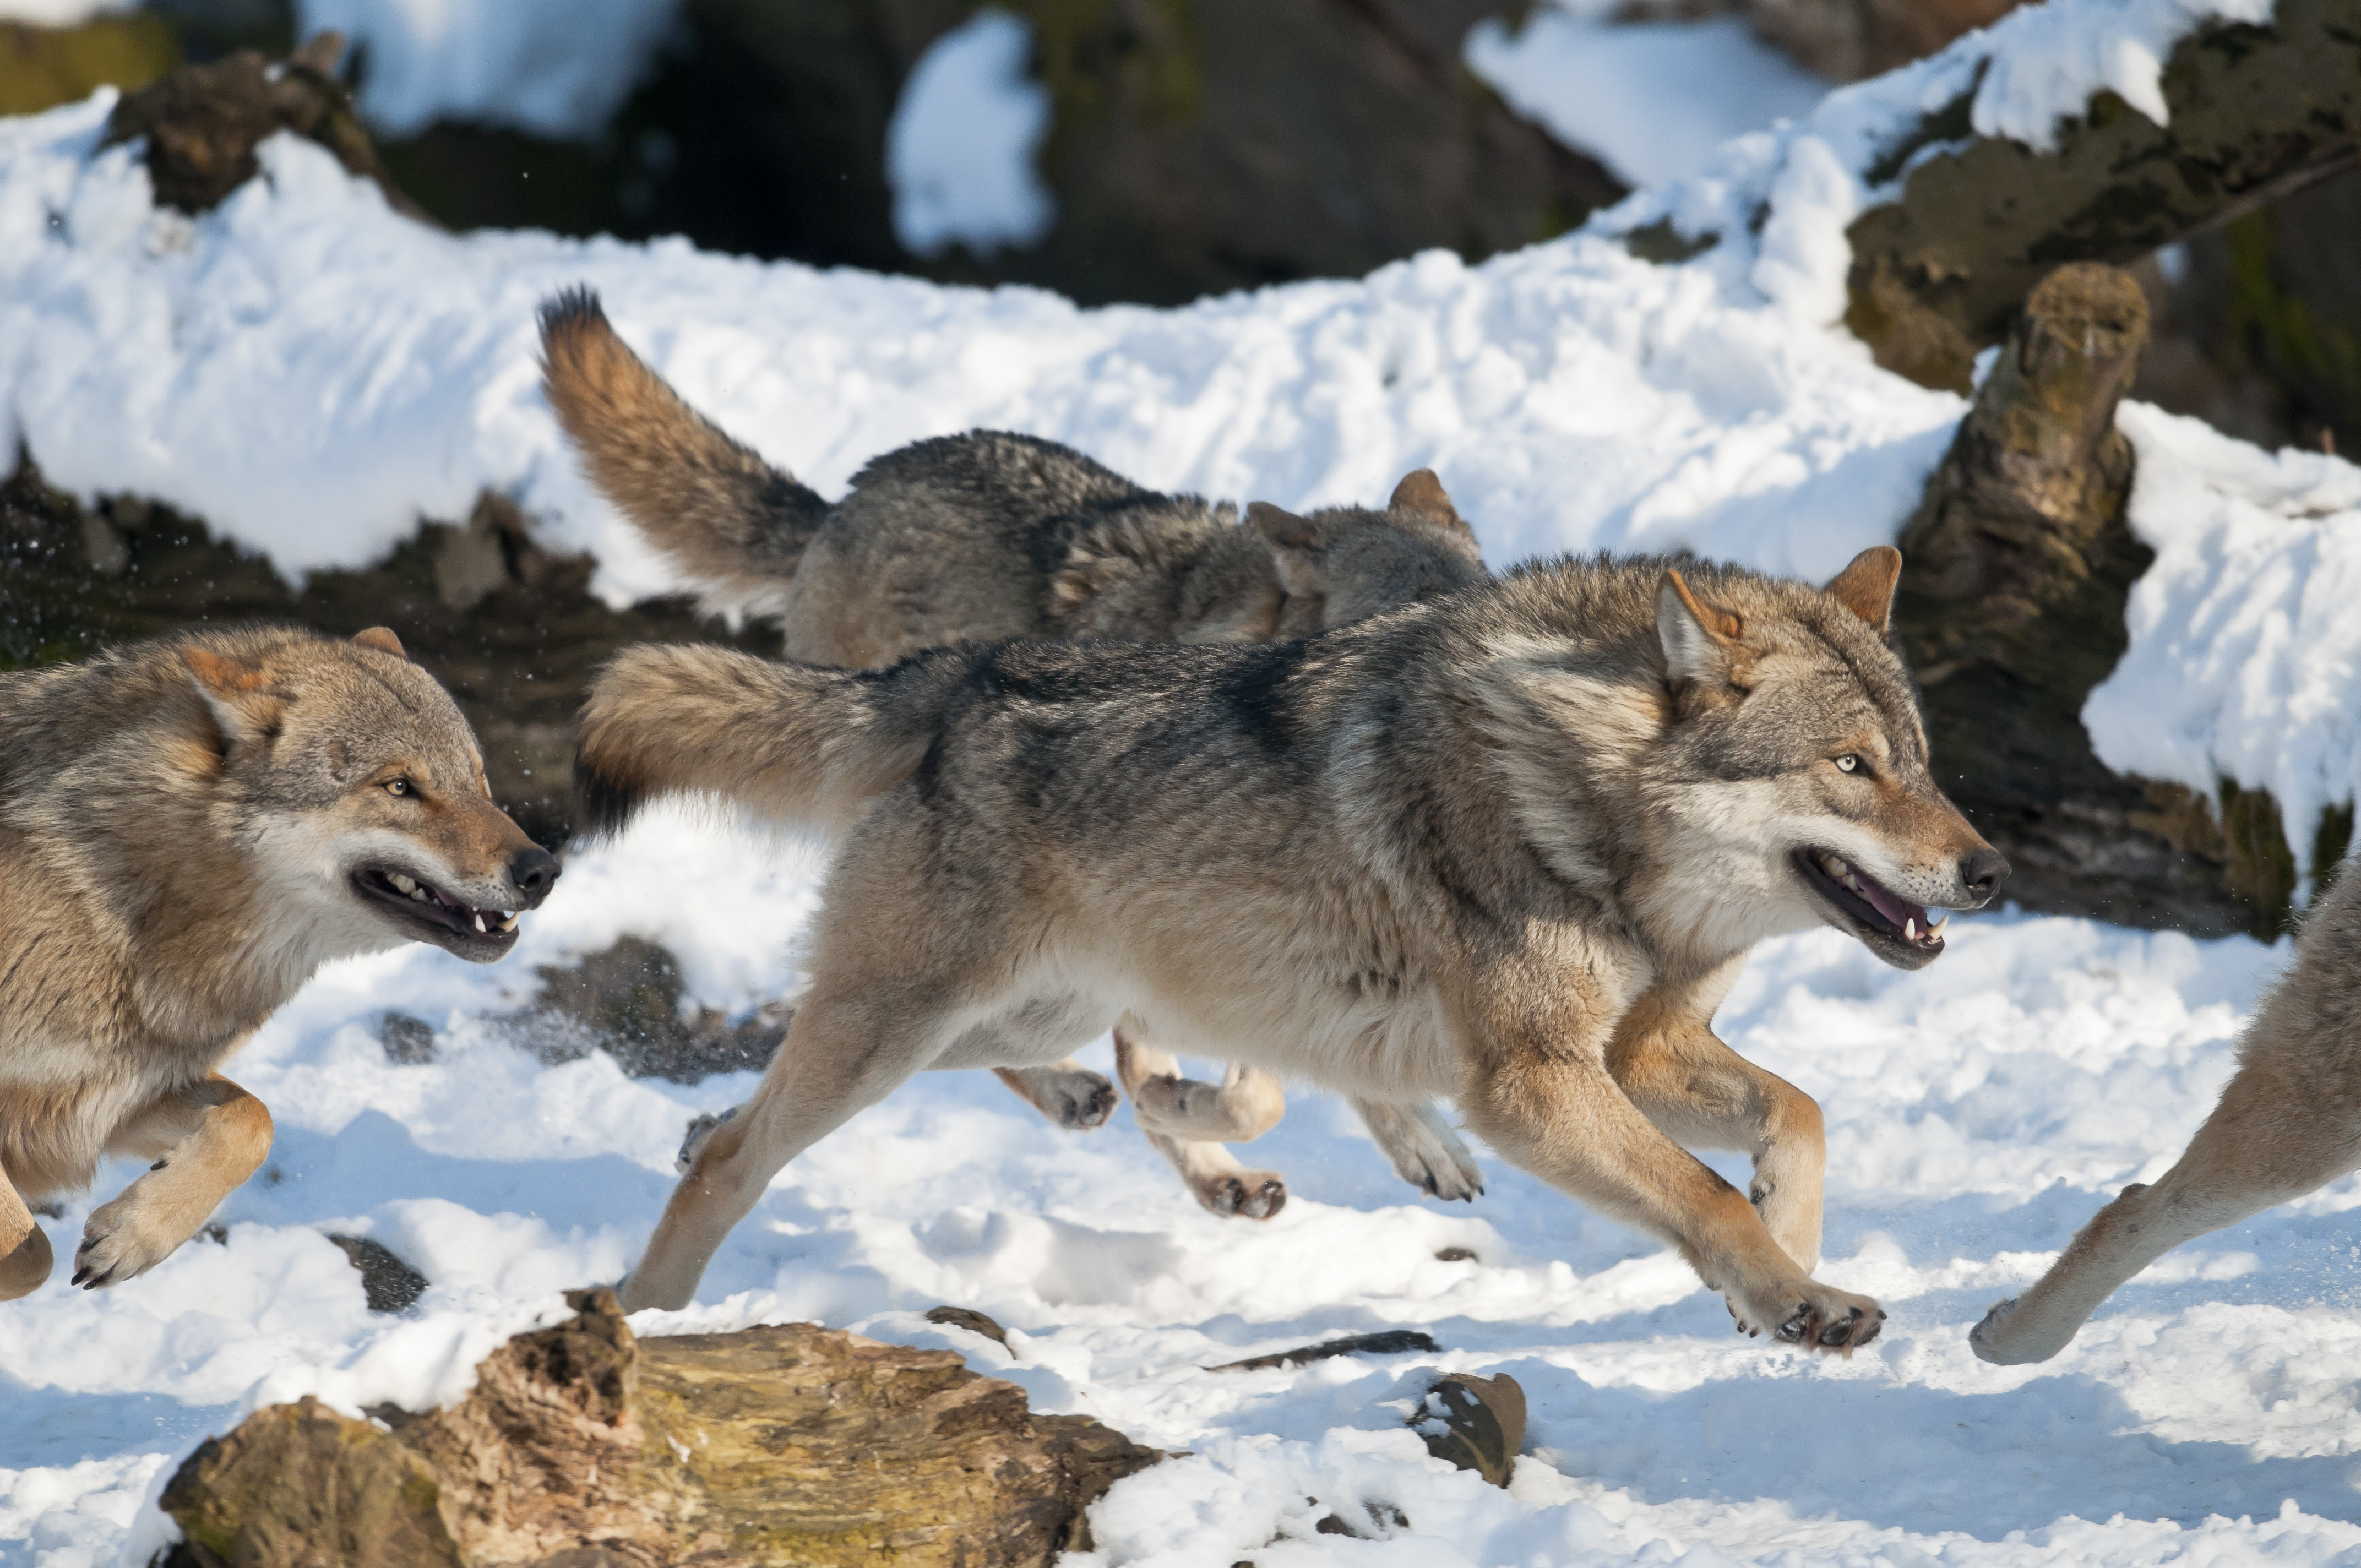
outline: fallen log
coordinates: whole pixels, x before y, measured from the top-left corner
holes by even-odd
[[[311,1399],[265,1409],[196,1450],[165,1488],[160,1502],[184,1534],[165,1568],[489,1568],[500,1563],[642,1568],[688,1561],[716,1568],[897,1564],[901,1568],[1046,1568],[1060,1552],[1090,1548],[1085,1508],[1117,1480],[1163,1457],[1087,1418],[1033,1416],[1019,1388],[968,1372],[954,1354],[889,1345],[808,1324],[635,1341],[609,1289],[573,1292],[574,1319],[511,1340],[478,1366],[477,1387],[452,1408],[421,1414],[379,1406],[368,1421],[346,1418]]]

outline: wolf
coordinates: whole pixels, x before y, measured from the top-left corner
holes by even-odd
[[[1263,502],[1249,505],[1243,524],[1230,509],[1142,488],[1060,443],[990,431],[920,442],[871,461],[833,504],[705,421],[620,339],[594,294],[579,289],[555,296],[540,313],[545,393],[597,486],[702,593],[707,609],[780,618],[790,659],[853,668],[886,665],[927,647],[1021,637],[1204,642],[1261,641],[1301,636],[1460,588],[1487,576],[1473,534],[1431,469],[1407,475],[1382,511],[1343,507],[1300,517]],[[1284,1092],[1268,1073],[1235,1064],[1218,1086],[1181,1078],[1176,1058],[1127,1030],[1116,1035],[1117,1069],[1142,1127],[1203,1206],[1216,1213],[1267,1219],[1285,1203],[1280,1176],[1242,1167],[1222,1145],[1259,1136],[1283,1114]],[[1369,1103],[1358,1109],[1399,1175],[1439,1199],[1473,1198],[1482,1188],[1474,1157],[1433,1106]],[[1055,1123],[1095,1127],[1113,1111],[1115,1091],[1105,1078],[1073,1062],[1001,1070],[1002,1080]]]
[[[477,742],[447,692],[406,657],[393,631],[372,627],[348,641],[288,627],[209,630],[127,645],[76,664],[0,674],[0,1300],[25,1297],[49,1276],[54,1254],[27,1201],[88,1185],[105,1153],[152,1160],[149,1170],[89,1216],[71,1282],[94,1289],[142,1274],[173,1252],[268,1156],[273,1127],[267,1109],[218,1068],[325,960],[423,940],[478,963],[497,960],[515,945],[517,913],[543,903],[560,867],[492,803]]]
[[[2238,1047],[2238,1066],[2215,1107],[2174,1166],[2153,1184],[2132,1183],[2092,1218],[2042,1277],[2022,1296],[1996,1303],[1969,1333],[1972,1350],[1985,1362],[2017,1365],[2048,1360],[2070,1343],[2089,1315],[2118,1288],[2170,1249],[2313,1190],[2361,1167],[2361,882],[2349,861],[2320,896],[2298,934],[2293,965],[2265,996]]]
[[[1295,642],[1237,646],[1018,642],[925,652],[878,672],[774,663],[706,646],[627,649],[595,679],[583,713],[577,774],[584,821],[609,831],[658,796],[720,798],[841,840],[807,946],[808,990],[753,1099],[699,1146],[622,1294],[629,1308],[685,1306],[714,1251],[787,1160],[918,1070],[1049,1062],[1116,1020],[1379,1102],[1446,1097],[1505,1157],[1609,1214],[1672,1241],[1748,1332],[1839,1352],[1870,1342],[1884,1316],[1873,1299],[1818,1283],[1823,1121],[1812,1099],[1726,1047],[1709,1020],[1757,939],[1826,922],[1899,969],[1921,968],[1944,951],[1946,911],[1987,905],[2009,869],[1937,787],[1915,688],[1887,637],[1898,552],[1868,550],[1824,587],[1665,558],[1563,560]],[[1737,1190],[1681,1144],[1750,1151],[1751,1189]]]

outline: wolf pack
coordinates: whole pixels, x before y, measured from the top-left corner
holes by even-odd
[[[1684,556],[1534,560],[1495,576],[1434,472],[1411,472],[1381,504],[1296,513],[1148,491],[1057,442],[990,431],[922,441],[872,460],[831,502],[703,419],[625,345],[591,293],[570,291],[543,307],[544,388],[589,478],[716,610],[775,619],[784,658],[691,644],[629,648],[598,674],[580,710],[577,834],[612,835],[652,802],[683,796],[829,838],[834,855],[786,1036],[746,1103],[690,1127],[676,1188],[620,1290],[627,1310],[684,1308],[717,1250],[786,1163],[919,1071],[987,1069],[1060,1128],[1099,1127],[1120,1102],[1206,1210],[1264,1220],[1286,1203],[1286,1180],[1232,1154],[1279,1120],[1288,1079],[1346,1096],[1398,1175],[1437,1200],[1474,1199],[1484,1176],[1459,1127],[1562,1192],[1675,1245],[1745,1333],[1843,1355],[1880,1334],[1878,1302],[1818,1280],[1825,1142],[1818,1104],[1718,1038],[1713,1016],[1757,941],[1826,924],[1903,970],[1942,957],[1949,913],[1990,905],[2010,868],[1943,794],[1890,619],[1902,556],[1879,545],[1817,586]],[[220,1069],[324,961],[423,941],[479,964],[500,959],[562,870],[498,807],[466,718],[386,627],[343,640],[289,626],[196,630],[0,678],[0,1301],[40,1289],[59,1266],[34,1206],[89,1185],[109,1154],[151,1163],[87,1219],[69,1280],[95,1290],[154,1268],[267,1158],[270,1113]],[[2361,1168],[2361,878],[2330,875],[2243,1038],[2236,1074],[2176,1166],[2103,1207],[2037,1283],[1974,1326],[1974,1353],[1996,1364],[2050,1358],[2113,1290],[2171,1248]],[[1690,1150],[1742,1150],[1753,1172],[1741,1190]],[[1112,1032],[1114,1081],[1071,1054]],[[1217,1082],[1187,1077],[1182,1056],[1227,1063]]]

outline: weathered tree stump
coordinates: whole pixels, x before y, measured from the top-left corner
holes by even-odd
[[[1926,147],[1945,147],[1911,169],[1898,201],[1869,210],[1852,224],[1850,325],[1884,366],[1924,384],[1967,390],[1974,355],[2002,336],[2018,302],[2052,267],[2079,258],[2121,264],[2361,161],[2361,0],[2281,0],[2269,26],[2208,24],[2180,40],[2162,79],[2170,122],[2160,126],[2110,92],[2097,94],[2082,118],[2059,126],[2056,153],[1971,134],[1969,94],[1928,115],[1888,151],[1886,179]]]
[[[2268,939],[2285,927],[2295,885],[2293,862],[2268,795],[2225,790],[2218,814],[2181,787],[2115,775],[2095,756],[2080,716],[2087,694],[2114,669],[2128,643],[2124,614],[2131,586],[2153,558],[2125,522],[2133,454],[2113,422],[2149,332],[2147,302],[2136,281],[2110,267],[2087,262],[2059,269],[2033,291],[1900,542],[1905,561],[1894,608],[1895,629],[1925,693],[1934,756],[1947,789],[2015,867],[2007,895],[2032,908],[2210,935],[2246,929]]]
[[[170,1567],[489,1568],[500,1563],[645,1568],[687,1561],[715,1568],[896,1564],[906,1568],[1044,1568],[1062,1551],[1088,1548],[1083,1509],[1116,1480],[1162,1457],[1084,1417],[1033,1417],[1019,1388],[967,1372],[954,1354],[887,1345],[807,1324],[635,1342],[609,1289],[570,1296],[580,1315],[553,1328],[518,1336],[481,1364],[477,1388],[452,1409],[416,1415],[381,1407],[377,1423],[346,1420],[313,1401],[267,1409],[196,1451],[166,1488],[162,1503],[185,1532]]]

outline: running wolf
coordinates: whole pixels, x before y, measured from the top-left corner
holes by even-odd
[[[704,593],[708,609],[780,616],[790,659],[857,668],[889,664],[926,647],[1027,637],[1199,642],[1261,641],[1304,635],[1475,583],[1486,576],[1473,534],[1430,469],[1405,477],[1384,511],[1343,507],[1301,517],[1256,502],[1242,525],[1229,509],[1144,489],[1056,442],[990,432],[919,442],[871,462],[833,505],[706,422],[620,340],[593,294],[575,290],[551,300],[541,314],[546,394],[599,488]],[[1285,1202],[1279,1176],[1244,1168],[1221,1144],[1257,1136],[1281,1117],[1284,1093],[1268,1073],[1234,1065],[1219,1087],[1180,1078],[1177,1060],[1127,1030],[1117,1034],[1117,1067],[1142,1127],[1208,1210],[1267,1219]],[[1359,1110],[1400,1175],[1438,1198],[1474,1198],[1481,1178],[1466,1146],[1431,1105],[1369,1102]],[[1099,1125],[1115,1104],[1109,1080],[1071,1061],[1002,1070],[1002,1079],[1051,1120],[1071,1128]]]
[[[1914,690],[1885,634],[1899,553],[1869,550],[1823,589],[1695,562],[1565,560],[1298,642],[1237,648],[1020,642],[933,652],[873,673],[775,664],[708,646],[630,649],[600,674],[586,704],[577,772],[587,821],[611,829],[655,796],[708,796],[842,837],[807,954],[810,987],[754,1098],[701,1144],[623,1294],[630,1308],[685,1306],[712,1254],[785,1162],[918,1070],[1047,1062],[1124,1016],[1185,1047],[1213,1048],[1379,1102],[1446,1095],[1503,1156],[1607,1212],[1673,1241],[1748,1332],[1837,1351],[1869,1342],[1884,1316],[1873,1300],[1817,1282],[1824,1135],[1814,1101],[1724,1047],[1708,1024],[1755,940],[1826,922],[1905,970],[1943,952],[1941,909],[1981,908],[2008,869],[1936,787]],[[1749,1150],[1752,1190],[1741,1193],[1680,1144]]]
[[[497,960],[515,944],[516,911],[541,904],[560,869],[491,802],[475,738],[448,695],[379,627],[345,642],[297,629],[211,630],[129,645],[82,663],[0,675],[0,1300],[26,1296],[51,1272],[52,1249],[25,1201],[88,1185],[104,1153],[153,1160],[149,1171],[89,1217],[71,1280],[93,1289],[142,1274],[175,1250],[268,1155],[273,1128],[264,1105],[216,1069],[324,960],[424,940],[478,963]]]
[[[2124,1283],[2169,1250],[2315,1190],[2361,1167],[2361,880],[2349,861],[2321,897],[2298,935],[2294,965],[2265,998],[2239,1046],[2239,1068],[2176,1165],[2152,1184],[2132,1183],[2090,1221],[2040,1280],[2022,1296],[1995,1305],[1970,1333],[1974,1353],[1987,1362],[2014,1365],[2048,1360],[2070,1343],[2091,1313]]]

